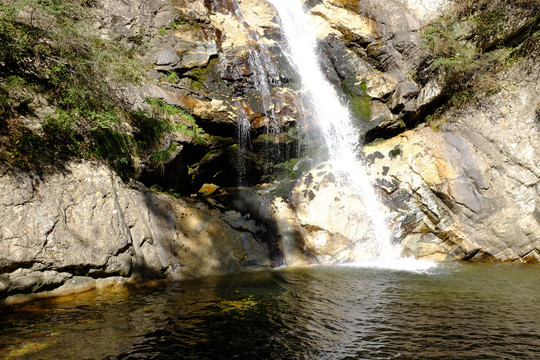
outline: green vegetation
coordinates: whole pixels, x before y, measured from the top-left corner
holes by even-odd
[[[130,121],[136,128],[134,138],[139,154],[153,149],[159,145],[165,135],[172,130],[172,126],[169,120],[159,117],[150,117],[143,111],[139,111],[130,115]]]
[[[177,198],[181,198],[182,196],[183,195],[172,189],[163,190],[159,185],[153,185],[148,189],[151,191],[155,193],[159,193],[166,194],[172,197]]]
[[[183,17],[176,19],[171,25],[171,29],[175,30],[179,30],[183,26],[188,26],[192,27],[197,30],[201,28],[201,24],[199,22],[189,18],[185,17]]]
[[[168,189],[164,192],[170,196],[174,197],[175,198],[181,198],[182,196],[181,194],[177,192],[173,189]]]
[[[168,81],[172,84],[177,84],[180,80],[180,79],[177,73],[173,71],[169,71],[167,77]]]
[[[154,116],[164,126],[163,130],[171,132],[174,131],[193,138],[197,142],[201,144],[206,143],[209,137],[196,123],[196,121],[192,115],[180,108],[166,103],[162,99],[147,98],[147,101],[151,106],[153,110]],[[185,123],[179,122],[172,122],[160,117],[167,116],[171,117],[175,115],[179,116]]]
[[[100,146],[94,146],[91,150],[91,155],[96,158],[106,160],[117,172],[121,176],[125,178],[132,176],[133,172],[132,154],[134,155],[132,140],[132,136],[110,129],[99,129],[91,133],[94,140]]]
[[[193,116],[189,114],[180,108],[176,107],[177,106],[167,104],[163,100],[155,98],[146,98],[147,102],[151,105],[153,109],[155,114],[165,113],[171,115],[178,114],[183,118],[188,121],[194,121]]]
[[[179,108],[157,99],[147,99],[153,113],[149,115],[142,110],[131,114],[123,105],[119,90],[124,83],[138,83],[142,80],[144,67],[139,63],[136,51],[121,44],[103,39],[92,24],[95,19],[93,2],[76,0],[20,0],[0,3],[0,134],[0,160],[25,169],[34,169],[46,163],[57,163],[72,158],[84,158],[99,159],[108,163],[125,179],[136,174],[134,158],[146,158],[150,166],[161,167],[175,152],[178,145],[175,141],[166,149],[160,149],[168,133],[179,132],[201,142],[205,142],[206,134],[197,125],[192,115]],[[168,77],[173,84],[179,81],[178,74],[171,72]]]
[[[26,169],[34,168],[44,161],[57,161],[59,156],[96,157],[108,161],[113,159],[108,150],[120,155],[113,162],[129,163],[129,140],[116,141],[126,136],[118,132],[117,125],[124,121],[126,116],[116,95],[116,85],[128,82],[137,83],[142,77],[135,52],[110,41],[102,39],[94,29],[92,22],[93,14],[92,2],[71,0],[20,0],[0,3],[0,116],[0,159]],[[55,109],[53,113],[41,119],[34,114],[35,109],[44,106]],[[30,119],[35,122],[34,127],[42,130],[30,130],[21,117]]]
[[[36,163],[40,158],[45,148],[45,143],[39,136],[35,135],[26,127],[20,125],[10,131],[10,146],[3,155],[6,156],[5,160],[9,161],[15,165],[24,168],[28,168],[30,164]]]
[[[56,114],[47,116],[43,125],[43,130],[45,134],[45,140],[48,145],[55,153],[55,155],[59,154],[64,151],[66,148],[70,150],[70,153],[78,153],[80,148],[80,144],[77,138],[75,129],[76,123],[75,118],[71,117],[67,112],[61,110],[57,110]]]
[[[296,180],[301,174],[302,169],[298,166],[300,161],[300,158],[292,158],[287,161],[275,165],[275,173],[280,174],[288,179],[292,180],[292,179]]]
[[[232,315],[235,318],[243,319],[250,312],[256,310],[260,303],[261,302],[256,301],[254,296],[247,296],[249,297],[237,300],[224,300],[220,301],[218,305],[223,313]]]
[[[181,108],[165,103],[163,100],[155,98],[148,98],[146,99],[152,110],[152,116],[148,116],[143,110],[130,115],[130,123],[135,126],[134,141],[135,152],[138,156],[147,157],[149,165],[155,168],[163,170],[165,164],[171,160],[176,154],[178,147],[178,142],[167,140],[170,144],[167,148],[156,151],[170,135],[174,133],[179,133],[187,136],[193,139],[198,144],[207,144],[209,137],[197,124],[193,116]]]
[[[185,16],[182,14],[179,18],[175,19],[168,27],[163,26],[158,29],[158,35],[162,36],[166,34],[168,30],[172,30],[176,31],[180,30],[183,26],[188,26],[193,28],[197,30],[201,28],[201,23],[195,20]]]
[[[179,145],[175,142],[173,142],[167,149],[159,151],[153,154],[150,159],[150,164],[155,167],[158,168],[163,168],[163,165],[172,159],[172,157],[177,149]]]
[[[371,98],[366,92],[367,88],[367,84],[363,81],[361,82],[359,87],[354,80],[343,80],[341,85],[344,92],[347,95],[349,102],[348,104],[351,111],[356,117],[362,121],[369,121],[371,116]]]
[[[185,75],[191,79],[193,89],[198,90],[203,90],[205,87],[206,80],[208,76],[208,73],[214,71],[214,66],[220,61],[216,58],[214,58],[209,61],[209,64],[205,67],[196,67],[188,71]]]
[[[442,75],[449,106],[461,106],[482,94],[493,94],[499,92],[504,85],[502,81],[496,79],[495,74],[505,68],[512,65],[525,55],[520,49],[526,44],[514,43],[508,31],[514,19],[528,19],[531,25],[538,22],[538,13],[540,9],[540,0],[467,0],[457,2],[452,10],[441,18],[425,27],[422,31],[422,36],[425,48],[431,59],[431,63],[427,71],[436,71]],[[418,80],[422,81],[422,74],[415,74]]]

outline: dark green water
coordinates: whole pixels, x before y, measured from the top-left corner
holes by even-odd
[[[395,359],[540,359],[540,267],[531,265],[480,265],[446,265],[421,273],[346,267],[320,267],[267,271],[171,284],[148,289],[105,294],[92,293],[67,300],[52,300],[40,302],[0,317],[0,358],[15,359]]]

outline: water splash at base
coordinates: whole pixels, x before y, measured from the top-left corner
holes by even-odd
[[[369,261],[359,262],[344,264],[344,266],[356,267],[363,268],[371,268],[389,270],[393,270],[413,272],[422,273],[427,272],[434,269],[438,267],[438,263],[432,261],[424,260],[413,258],[406,258],[398,257],[394,259],[374,259]]]
[[[388,227],[385,214],[363,166],[357,158],[357,150],[360,146],[358,139],[358,134],[353,125],[353,119],[348,109],[340,100],[338,95],[324,74],[318,62],[317,39],[311,28],[301,0],[268,0],[276,9],[280,18],[283,32],[287,41],[288,48],[284,51],[286,56],[301,78],[304,104],[308,113],[312,115],[318,129],[323,135],[327,149],[328,158],[334,172],[345,179],[348,186],[356,190],[364,202],[372,236],[368,239],[358,239],[358,246],[350,252],[355,266],[365,266],[392,269],[425,269],[434,265],[413,259],[401,259],[399,247],[392,244],[392,237]]]

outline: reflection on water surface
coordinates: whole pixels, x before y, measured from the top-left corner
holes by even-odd
[[[540,352],[540,267],[532,265],[477,265],[444,265],[422,273],[351,267],[317,267],[264,271],[170,284],[153,288],[105,294],[89,293],[66,299],[48,300],[29,305],[12,314],[0,317],[0,358],[15,359],[277,359],[385,359],[434,358],[535,359]]]

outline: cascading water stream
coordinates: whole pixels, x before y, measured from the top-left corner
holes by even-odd
[[[268,0],[276,9],[280,18],[282,28],[288,44],[287,57],[300,76],[306,104],[319,127],[322,133],[328,149],[328,156],[334,170],[344,175],[351,186],[359,192],[367,208],[373,236],[372,243],[364,242],[361,246],[371,248],[370,259],[360,258],[355,260],[362,262],[370,262],[383,267],[395,267],[396,261],[400,259],[399,250],[392,245],[390,232],[387,227],[384,213],[363,166],[356,157],[356,150],[358,146],[358,135],[354,130],[349,111],[340,101],[336,92],[325,77],[317,61],[316,42],[316,37],[312,32],[308,24],[308,20],[300,0]]]
[[[262,110],[268,121],[266,128],[267,133],[277,133],[278,131],[275,121],[276,116],[273,105],[275,101],[271,88],[272,83],[279,83],[279,69],[274,63],[269,55],[269,51],[260,38],[257,32],[253,30],[246,20],[240,7],[235,0],[229,4],[230,10],[238,20],[247,37],[249,45],[248,49],[247,60],[252,73],[253,80],[256,91],[259,94]],[[251,125],[240,103],[237,103],[238,112],[237,123],[237,139],[239,155],[240,168],[238,183],[241,187],[245,182],[245,169],[242,164],[246,151],[251,147]]]

